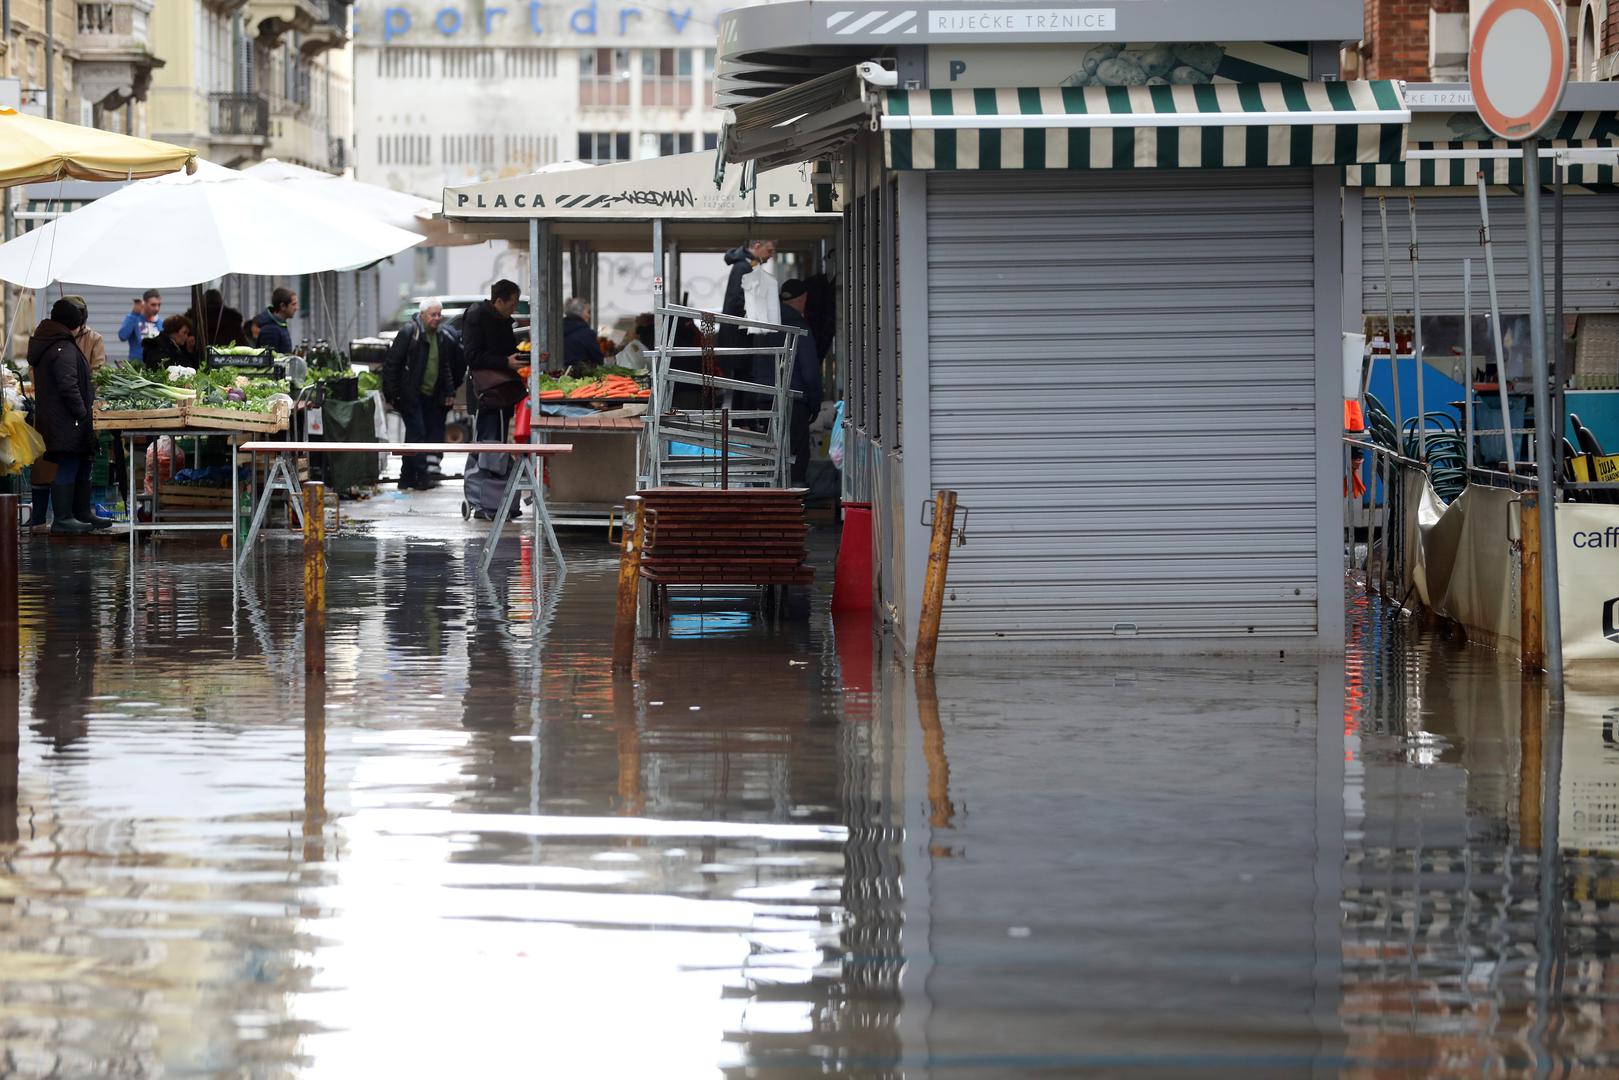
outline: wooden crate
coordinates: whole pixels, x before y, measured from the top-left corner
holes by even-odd
[[[163,483],[159,488],[159,503],[161,507],[177,509],[192,508],[207,508],[228,509],[231,504],[231,492],[229,487],[216,487]]]
[[[288,422],[288,412],[280,409],[267,413],[249,412],[218,407],[193,405],[185,407],[186,426],[190,428],[257,433],[270,433],[285,430]]]
[[[178,405],[170,408],[138,410],[98,410],[93,413],[93,427],[99,431],[142,430],[161,430],[180,429],[186,427],[186,409]]]

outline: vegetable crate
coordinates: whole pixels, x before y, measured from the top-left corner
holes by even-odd
[[[271,433],[283,430],[287,427],[289,412],[283,408],[266,413],[191,404],[185,407],[186,426],[193,428],[261,433]]]
[[[227,487],[212,487],[171,483],[163,483],[159,489],[161,507],[173,509],[199,508],[212,509],[228,509],[231,504],[231,489]]]
[[[94,427],[100,431],[181,429],[187,426],[186,410],[182,405],[168,408],[133,410],[99,410],[94,413]]]

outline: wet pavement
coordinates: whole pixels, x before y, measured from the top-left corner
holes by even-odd
[[[918,681],[882,657],[864,626],[829,619],[825,581],[773,624],[740,592],[677,605],[670,626],[640,642],[635,679],[614,679],[610,666],[614,553],[596,536],[565,537],[570,572],[536,579],[512,535],[485,583],[472,575],[482,539],[443,494],[371,503],[331,543],[327,675],[311,683],[302,672],[299,558],[288,542],[272,541],[237,588],[225,553],[207,544],[144,544],[132,574],[124,544],[25,542],[23,668],[18,699],[0,701],[0,751],[14,722],[21,750],[0,760],[0,1077],[656,1077],[943,1076],[1607,1076],[1619,1072],[1612,898],[1619,894],[1619,688],[1579,686],[1559,723],[1509,663],[1354,599],[1348,659],[944,663],[936,681]]]

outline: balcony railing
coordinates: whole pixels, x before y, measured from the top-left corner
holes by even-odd
[[[265,95],[217,93],[210,95],[211,115],[210,132],[217,136],[251,137],[266,138],[269,130],[269,102]]]

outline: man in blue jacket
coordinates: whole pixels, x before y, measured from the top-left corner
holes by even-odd
[[[133,302],[132,310],[126,315],[118,331],[119,339],[128,344],[130,361],[138,365],[144,360],[143,346],[146,339],[156,336],[160,331],[159,316],[163,302],[157,289],[148,289],[141,297]]]
[[[268,308],[254,317],[253,322],[257,328],[256,343],[259,348],[267,348],[282,354],[291,354],[294,350],[288,321],[298,312],[299,303],[297,294],[293,290],[283,287],[278,287],[273,290]]]

